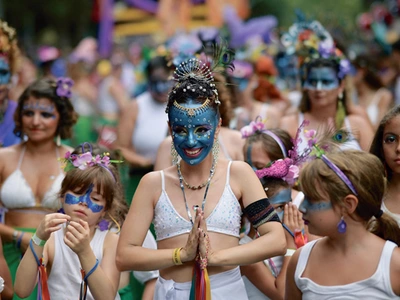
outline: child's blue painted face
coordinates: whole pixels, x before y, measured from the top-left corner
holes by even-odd
[[[0,85],[5,85],[9,83],[11,78],[11,76],[10,67],[8,63],[4,58],[0,58]]]
[[[334,69],[329,67],[314,67],[316,68],[311,68],[309,72],[306,80],[303,85],[303,88],[310,90],[332,90],[338,88],[340,84],[336,73]]]
[[[104,207],[104,206],[96,204],[91,200],[90,196],[93,190],[93,184],[91,184],[85,194],[81,196],[77,196],[69,193],[66,193],[65,198],[65,204],[72,205],[81,203],[86,204],[89,209],[94,213],[97,213],[102,211]]]
[[[169,110],[169,118],[174,146],[175,146],[176,150],[183,160],[189,164],[194,165],[198,164],[205,159],[212,149],[214,138],[218,124],[218,115],[213,109],[208,108],[203,111],[196,112],[195,115],[191,116],[186,112],[179,109],[172,105]],[[199,107],[199,104],[195,103],[180,104],[184,107],[191,108]]]
[[[305,214],[306,213],[316,211],[321,211],[328,210],[332,209],[332,205],[331,202],[324,202],[310,203],[306,196],[300,205],[299,210],[300,211]]]

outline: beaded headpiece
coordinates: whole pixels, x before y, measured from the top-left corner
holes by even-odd
[[[215,96],[215,102],[218,106],[220,103],[213,75],[214,72],[220,72],[229,68],[233,69],[234,67],[232,63],[234,56],[234,51],[228,48],[224,45],[213,44],[214,53],[212,57],[207,57],[204,53],[199,56],[201,57],[192,57],[180,63],[174,72],[173,76],[173,80],[177,82],[171,92],[169,98],[173,97],[184,82],[195,81],[199,83],[203,83],[198,89],[199,95],[207,95],[207,90],[206,86],[209,86]],[[207,98],[201,106],[192,108],[187,108],[180,105],[177,101],[173,101],[173,106],[190,116],[194,116],[199,112],[201,112],[208,108],[211,104],[211,100]],[[181,91],[195,93],[196,91],[194,87],[188,85]],[[168,113],[169,107],[167,106],[166,112]]]
[[[350,71],[350,62],[340,50],[336,47],[333,39],[329,32],[317,21],[303,21],[295,23],[289,28],[288,32],[283,34],[281,38],[281,42],[286,49],[287,54],[291,55],[295,54],[299,57],[300,65],[308,64],[311,60],[321,58],[335,61],[339,67],[338,78],[343,79]]]

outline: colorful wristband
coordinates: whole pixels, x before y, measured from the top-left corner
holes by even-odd
[[[180,250],[181,252],[182,248],[175,248],[173,254],[173,261],[175,265],[181,265],[184,263],[182,263],[180,255]]]
[[[25,232],[22,232],[17,241],[16,244],[17,249],[20,249],[21,247],[22,240],[24,233]]]
[[[46,241],[47,240],[43,240],[38,237],[37,237],[36,233],[32,236],[32,240],[35,245],[43,247],[45,245]]]
[[[15,243],[17,240],[17,238],[20,232],[16,230],[15,230],[12,235],[12,238]]]

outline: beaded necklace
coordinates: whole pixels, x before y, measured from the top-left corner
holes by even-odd
[[[179,163],[177,166],[179,180],[180,182],[180,186],[182,191],[186,209],[190,221],[194,226],[194,223],[186,198],[184,187],[184,180],[181,172],[180,165]],[[210,176],[209,176],[205,185],[206,187],[202,203],[202,211],[204,211],[205,204],[208,191],[211,180],[215,172],[216,161],[214,159],[213,162],[212,166],[210,170]]]

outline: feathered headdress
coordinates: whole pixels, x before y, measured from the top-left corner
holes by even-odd
[[[338,77],[341,79],[350,72],[350,62],[342,52],[336,47],[333,39],[329,32],[317,21],[304,21],[295,23],[289,28],[288,32],[283,34],[281,38],[281,42],[286,49],[288,55],[296,54],[299,58],[301,65],[315,59],[321,58],[333,60],[338,64],[339,68]]]

